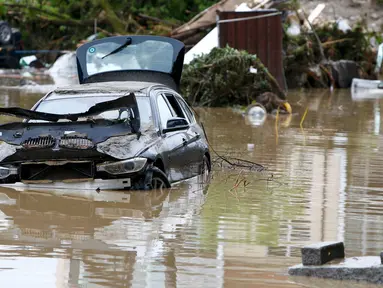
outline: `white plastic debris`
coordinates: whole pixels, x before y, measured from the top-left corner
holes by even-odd
[[[288,35],[292,36],[296,36],[300,35],[301,31],[299,23],[295,22],[293,22],[289,27],[286,32],[287,32]]]
[[[257,74],[257,69],[252,66],[250,66],[249,72],[255,74]]]
[[[32,56],[26,56],[21,58],[19,62],[20,64],[20,66],[25,67],[30,65],[33,61],[37,60],[36,56],[34,55],[30,55]]]
[[[255,144],[251,143],[248,143],[247,146],[247,150],[249,151],[253,151],[255,147]]]
[[[322,12],[326,6],[324,3],[321,3],[316,6],[316,7],[310,14],[307,19],[309,21],[305,21],[305,26],[310,29],[311,29],[309,23],[313,24],[314,20],[319,17],[319,16]]]
[[[337,25],[338,29],[345,33],[350,30],[351,30],[351,28],[348,22],[348,20],[344,19],[340,19],[337,21]]]
[[[263,125],[267,117],[267,112],[265,108],[263,106],[259,105],[252,105],[252,106],[248,108],[247,114],[247,118],[249,122],[252,126],[259,126]]]
[[[383,43],[379,45],[377,56],[376,62],[375,73],[380,73],[383,59]]]

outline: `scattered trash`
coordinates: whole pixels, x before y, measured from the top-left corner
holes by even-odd
[[[352,82],[353,79],[359,77],[358,65],[355,61],[347,60],[342,60],[338,61],[334,61],[336,62],[331,61],[327,64],[331,66],[331,73],[333,80],[335,84],[338,88],[348,88],[351,86]]]
[[[300,23],[299,24],[299,19],[293,19],[290,21],[290,25],[289,27],[286,31],[287,34],[291,36],[296,36],[301,34]]]
[[[253,151],[255,147],[255,144],[251,143],[248,143],[247,146],[247,150],[249,151]]]
[[[250,66],[249,72],[255,74],[257,74],[258,70],[259,69],[253,68],[255,67]]]
[[[381,72],[382,63],[383,59],[383,43],[379,45],[378,50],[376,62],[375,73],[378,74]]]
[[[247,118],[247,119],[252,126],[262,126],[265,121],[267,117],[267,112],[265,108],[260,104],[257,103],[248,107],[246,112],[245,115]]]
[[[309,24],[313,24],[315,19],[317,19],[322,12],[326,6],[325,4],[321,3],[322,4],[318,4],[316,7],[310,14],[305,22],[305,24],[306,28],[311,29],[311,25]],[[303,11],[303,15],[304,13],[303,9],[302,8],[301,11]]]
[[[383,92],[382,81],[378,80],[371,80],[354,78],[352,82],[351,88],[351,92],[352,100],[354,101],[358,101],[370,99],[376,99],[383,98]]]
[[[339,19],[337,22],[337,26],[339,30],[340,30],[344,33],[345,33],[352,30],[351,26],[349,25],[348,20],[344,19]]]
[[[34,55],[29,55],[31,56],[27,56],[20,58],[20,59],[19,63],[21,68],[29,67],[33,68],[37,68],[39,69],[47,67]]]

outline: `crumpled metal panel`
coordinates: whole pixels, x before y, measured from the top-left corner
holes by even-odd
[[[14,155],[12,154],[16,153],[17,149],[19,149],[23,146],[13,145],[11,145],[5,142],[0,141],[0,161],[2,161],[9,156]]]
[[[133,157],[139,153],[139,152],[147,147],[154,142],[159,140],[158,136],[153,125],[148,125],[150,126],[142,127],[141,133],[143,133],[137,141],[137,135],[130,135],[114,136],[101,143],[97,144],[97,151],[108,155],[120,160],[127,159]]]

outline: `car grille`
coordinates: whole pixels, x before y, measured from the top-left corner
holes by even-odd
[[[82,149],[90,149],[94,147],[94,145],[92,141],[86,138],[72,137],[70,137],[66,136],[68,137],[63,137],[61,138],[59,143],[59,147],[63,148]]]
[[[45,136],[47,137],[30,138],[26,140],[22,143],[22,147],[26,149],[41,148],[49,148],[54,146],[55,144],[55,140],[54,138],[50,136]]]
[[[90,139],[73,136],[63,136],[59,141],[59,147],[64,148],[84,150],[93,148],[94,146],[93,142]],[[56,140],[50,136],[45,136],[47,137],[42,137],[30,138],[26,140],[21,144],[24,149],[51,148],[55,146]]]
[[[58,181],[67,180],[90,179],[94,177],[95,171],[93,162],[86,161],[82,162],[62,162],[59,161],[51,163],[49,162],[43,163],[30,163],[22,164],[20,172],[21,180],[25,181],[26,180],[32,181],[49,180]]]

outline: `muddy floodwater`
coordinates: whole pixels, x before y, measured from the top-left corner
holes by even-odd
[[[289,92],[289,99],[295,114],[290,117],[268,117],[262,126],[254,126],[252,122],[230,109],[197,109],[200,119],[204,123],[211,145],[219,154],[233,156],[263,164],[269,169],[262,173],[222,169],[217,161],[209,185],[201,185],[196,178],[178,185],[169,191],[127,193],[114,191],[97,193],[93,191],[26,191],[22,187],[0,188],[0,287],[236,287],[376,287],[360,283],[291,277],[287,273],[288,267],[300,263],[300,247],[319,241],[345,241],[346,256],[378,255],[383,249],[383,159],[382,116],[383,100],[352,101],[349,90],[331,93],[327,91],[305,92]],[[3,89],[0,93],[0,106],[21,106],[29,108],[43,95]],[[235,184],[245,179],[249,184],[244,188],[242,184],[235,188]],[[306,110],[305,120],[299,125]]]

